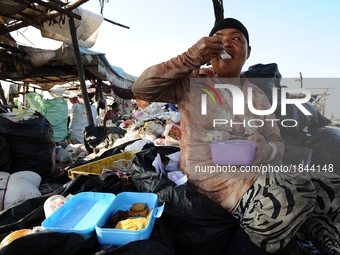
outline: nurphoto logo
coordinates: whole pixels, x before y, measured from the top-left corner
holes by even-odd
[[[210,85],[200,82],[199,81],[201,91],[206,92],[201,95],[201,115],[207,115],[207,101],[208,95],[217,107],[218,104],[222,106],[222,100],[220,95],[216,89],[228,89],[231,93],[233,101],[232,105],[233,115],[244,115],[244,107],[245,97],[242,90],[237,86],[229,84],[218,84]],[[281,115],[286,115],[286,109],[288,104],[293,104],[305,115],[313,115],[302,105],[311,99],[311,93],[307,89],[299,88],[281,88]],[[278,88],[272,88],[272,103],[270,109],[260,110],[254,108],[253,103],[252,89],[250,86],[247,91],[247,102],[250,112],[256,115],[269,115],[275,112],[278,105]],[[213,119],[213,127],[220,125],[225,125],[229,123],[230,127],[236,124],[242,124],[246,127],[246,124],[251,127],[260,127],[264,125],[264,121],[269,122],[274,126],[274,122],[280,121],[279,119],[270,119],[268,118],[264,120],[258,119],[251,119],[246,123],[246,119],[241,122],[233,122],[233,120],[227,119]],[[281,124],[283,127],[294,127],[298,125],[298,122],[294,119],[281,119]],[[287,98],[285,94],[290,93],[304,94],[305,98]]]
[[[215,88],[229,89],[232,94],[233,100],[233,115],[244,115],[244,105],[245,99],[243,93],[241,89],[234,85],[226,84],[216,84],[212,86],[204,84],[208,88],[201,88],[206,94],[202,94],[201,97],[202,102],[201,109],[201,114],[206,116],[207,112],[207,95],[208,94],[212,99],[216,105],[216,100],[214,94],[218,99],[222,106],[222,102],[220,96]],[[294,104],[306,115],[313,115],[301,104],[308,102],[311,97],[311,93],[307,89],[299,88],[281,88],[281,115],[286,115],[286,104]],[[247,102],[249,109],[253,114],[260,115],[268,115],[275,112],[278,102],[277,96],[278,94],[278,88],[273,88],[272,91],[273,99],[271,108],[266,110],[259,110],[255,109],[253,105],[252,94],[252,88],[249,86],[248,91]],[[303,98],[286,98],[285,94],[290,92],[299,94],[299,93],[307,95]]]

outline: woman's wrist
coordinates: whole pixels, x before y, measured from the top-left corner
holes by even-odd
[[[268,153],[269,156],[267,158],[265,162],[266,163],[268,163],[273,160],[275,156],[277,153],[277,147],[275,143],[271,142],[267,142],[266,145],[269,148],[270,154]]]

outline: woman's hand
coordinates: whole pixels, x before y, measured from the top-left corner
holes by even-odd
[[[256,134],[254,134],[246,138],[250,141],[256,141],[256,152],[254,160],[251,165],[259,165],[266,162],[269,157],[270,157],[272,150],[270,146],[267,143],[265,139],[262,135]]]
[[[222,53],[222,51],[224,48],[223,42],[221,38],[217,36],[213,36],[209,37],[204,37],[199,40],[195,45],[201,55],[207,64],[210,60],[218,56]]]

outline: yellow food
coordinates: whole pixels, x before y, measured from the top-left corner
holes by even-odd
[[[151,214],[152,210],[150,210],[146,217],[129,217],[128,219],[119,221],[117,224],[115,228],[119,229],[128,230],[141,230],[145,228],[148,224],[148,222],[150,219]]]
[[[32,233],[32,230],[30,229],[22,229],[13,232],[9,234],[2,240],[0,244],[0,248],[1,248],[9,244],[13,241],[24,236]]]
[[[132,230],[140,230],[144,228],[146,223],[146,218],[128,218],[128,219],[120,221],[118,223],[116,226],[117,229]]]

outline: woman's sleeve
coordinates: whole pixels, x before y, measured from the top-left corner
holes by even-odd
[[[150,102],[157,102],[178,103],[183,98],[190,76],[194,70],[198,70],[204,62],[203,58],[200,54],[196,46],[194,45],[185,52],[178,56],[167,61],[148,68],[140,75],[133,85],[132,90],[133,94],[138,98]]]
[[[275,115],[276,114],[271,114],[267,116],[266,117],[266,121],[264,121],[264,125],[263,134],[262,134],[266,140],[266,141],[271,148],[273,153],[274,151],[274,155],[270,155],[269,159],[268,161],[268,158],[266,163],[274,165],[277,165],[282,163],[282,159],[284,152],[284,142],[280,134],[280,130],[277,124],[277,119]],[[268,109],[270,108],[270,104],[268,100]]]

